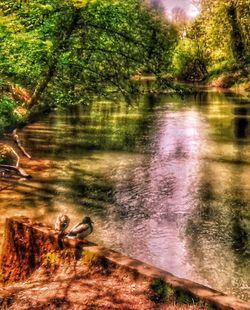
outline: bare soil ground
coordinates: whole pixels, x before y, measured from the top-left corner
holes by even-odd
[[[172,301],[162,304],[157,304],[151,300],[152,292],[150,291],[148,282],[141,279],[134,280],[130,274],[119,269],[108,271],[99,267],[89,267],[80,263],[76,262],[64,266],[49,268],[44,266],[38,269],[26,282],[6,288],[11,293],[9,305],[3,304],[1,309],[25,310],[38,309],[78,309],[101,309],[146,310],[160,310],[167,309],[171,310],[178,309],[183,310],[190,309],[206,309],[198,305],[177,305]]]

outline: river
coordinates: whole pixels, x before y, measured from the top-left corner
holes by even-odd
[[[152,94],[143,97],[138,104],[129,106],[122,102],[99,101],[84,107],[73,107],[66,111],[56,111],[41,118],[41,120],[25,128],[20,135],[24,145],[32,156],[32,160],[23,162],[23,167],[34,177],[29,180],[12,181],[9,188],[1,191],[0,231],[2,235],[5,217],[19,215],[29,216],[53,225],[55,219],[60,212],[68,214],[73,225],[85,215],[90,215],[94,223],[94,232],[90,239],[96,242],[168,271],[178,276],[192,280],[244,299],[250,298],[250,148],[250,102],[242,96],[210,90],[201,92],[183,99],[167,95],[156,96]]]

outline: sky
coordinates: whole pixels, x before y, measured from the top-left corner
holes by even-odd
[[[192,5],[190,0],[162,0],[168,12],[172,12],[170,11],[175,7],[180,7],[184,9],[189,16],[196,16],[198,13],[197,9]]]

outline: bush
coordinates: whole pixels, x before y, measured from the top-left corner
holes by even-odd
[[[176,291],[176,302],[180,304],[195,304],[193,303],[198,302],[198,299],[183,291]]]
[[[2,134],[5,128],[9,126],[14,126],[21,120],[21,116],[16,113],[15,114],[15,109],[17,106],[15,102],[6,96],[0,96],[0,134]]]

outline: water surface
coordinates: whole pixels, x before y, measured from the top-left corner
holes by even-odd
[[[151,95],[143,97],[138,105],[128,106],[124,103],[114,103],[106,101],[96,102],[87,107],[74,107],[68,111],[56,111],[43,117],[40,121],[25,128],[21,135],[24,145],[32,155],[32,160],[23,164],[27,171],[34,175],[31,180],[8,183],[10,187],[0,192],[1,206],[1,232],[6,216],[27,215],[52,224],[59,213],[67,213],[74,224],[85,215],[90,215],[95,223],[95,229],[92,240],[173,273],[178,276],[187,278],[245,299],[250,298],[250,266],[249,262],[250,250],[250,124],[250,102],[239,95],[225,94],[209,91],[182,99],[176,97]]]

